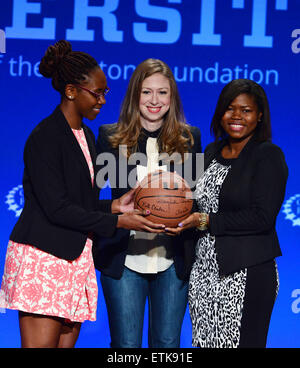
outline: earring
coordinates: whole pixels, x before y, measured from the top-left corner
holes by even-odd
[[[68,99],[73,100],[74,98],[74,96],[68,96]]]

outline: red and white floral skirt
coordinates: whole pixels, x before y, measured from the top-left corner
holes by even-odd
[[[1,288],[0,308],[14,309],[37,314],[61,317],[71,321],[82,322],[86,320],[96,321],[96,315],[98,291],[95,269],[92,254],[92,240],[88,237],[83,251],[77,259],[70,261],[58,258],[35,247],[30,245],[19,244],[12,241],[8,243],[4,273]]]

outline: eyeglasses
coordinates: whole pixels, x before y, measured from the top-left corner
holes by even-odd
[[[76,85],[76,87],[80,87],[79,88],[84,90],[88,92],[97,99],[97,102],[101,97],[105,97],[110,90],[109,86],[108,88],[107,86],[106,89],[102,92],[98,93],[91,91],[91,90],[84,87],[80,85]]]

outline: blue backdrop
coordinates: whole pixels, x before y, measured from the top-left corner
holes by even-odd
[[[63,0],[2,0],[0,7],[0,40],[1,126],[0,160],[1,166],[0,197],[0,276],[2,277],[7,242],[11,231],[23,207],[22,175],[23,167],[22,157],[25,140],[36,124],[53,110],[59,102],[59,95],[52,89],[50,80],[41,77],[38,71],[38,64],[48,45],[60,39],[68,39],[72,44],[74,49],[88,52],[96,58],[107,76],[108,84],[111,89],[106,105],[97,119],[87,123],[97,135],[99,124],[116,122],[128,81],[135,66],[148,57],[160,58],[170,65],[178,84],[188,122],[201,128],[204,148],[212,139],[208,130],[218,96],[225,83],[236,78],[249,78],[261,84],[269,97],[273,130],[273,141],[283,149],[289,168],[289,176],[285,201],[278,217],[277,228],[283,254],[278,260],[280,287],[269,330],[268,347],[300,347],[300,251],[299,244],[300,224],[299,145],[300,127],[299,123],[300,5],[299,0]],[[110,342],[106,308],[100,286],[97,322],[84,322],[77,347],[108,347]],[[0,313],[0,347],[20,347],[17,312],[7,310]],[[191,325],[187,309],[182,332],[182,347],[191,347]],[[147,329],[145,329],[144,346],[147,346]],[[102,197],[110,197],[107,190],[102,193]]]

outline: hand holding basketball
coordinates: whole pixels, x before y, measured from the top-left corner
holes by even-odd
[[[142,180],[139,186],[135,191],[134,206],[137,209],[150,211],[148,219],[156,223],[162,223],[166,226],[176,228],[180,222],[189,216],[193,205],[192,193],[186,181],[181,176],[176,173],[162,171],[161,170],[149,174]]]
[[[166,233],[167,233],[170,235],[179,235],[181,232],[190,228],[194,228],[198,226],[199,222],[199,216],[198,218],[199,213],[197,212],[195,212],[193,213],[180,223],[179,222],[178,227],[174,228],[168,227],[165,228]]]
[[[123,214],[118,216],[118,220],[117,227],[133,230],[150,232],[159,233],[164,232],[165,225],[161,224],[154,223],[148,220],[145,216],[148,216],[148,212],[144,210],[143,211],[137,210],[133,210],[133,211],[126,213]]]

